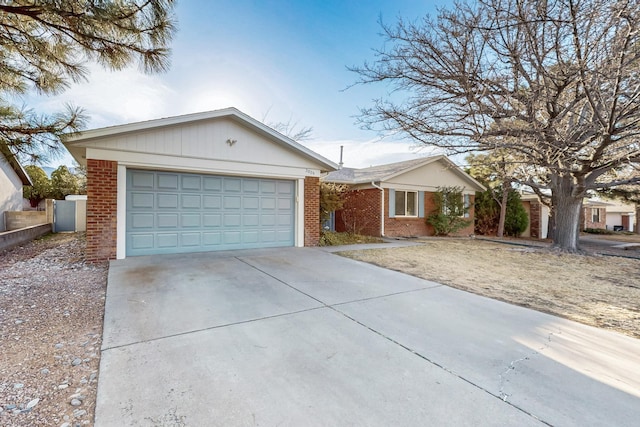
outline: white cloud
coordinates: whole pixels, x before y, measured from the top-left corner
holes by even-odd
[[[31,99],[30,103],[38,111],[50,113],[58,111],[65,102],[82,108],[89,118],[88,128],[95,128],[152,119],[170,115],[171,105],[169,101],[175,95],[172,89],[167,86],[159,75],[146,75],[132,68],[111,72],[94,65],[90,67],[89,81],[73,85],[59,96],[51,97],[40,97]]]

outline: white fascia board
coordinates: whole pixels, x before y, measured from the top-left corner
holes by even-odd
[[[321,173],[320,169],[315,169],[262,164],[234,162],[227,161],[185,157],[178,157],[162,155],[87,148],[87,158],[99,160],[106,160],[115,161],[130,168],[137,168],[155,170],[168,170],[184,172],[205,173],[227,175],[262,177],[271,178],[296,179],[311,176],[319,177]]]

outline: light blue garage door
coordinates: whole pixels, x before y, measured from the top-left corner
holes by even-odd
[[[294,181],[137,170],[127,170],[126,234],[126,256],[254,248],[294,246]]]

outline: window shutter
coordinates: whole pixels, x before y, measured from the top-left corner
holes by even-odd
[[[389,218],[394,218],[395,216],[395,190],[393,189],[389,189],[389,198],[388,196],[389,204]]]
[[[418,194],[418,217],[423,218],[425,217],[425,196],[424,191],[419,191]]]

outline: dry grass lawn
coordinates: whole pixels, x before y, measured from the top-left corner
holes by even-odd
[[[478,294],[552,314],[597,327],[614,330],[636,338],[640,338],[640,260],[612,257],[561,254],[544,249],[538,249],[474,240],[432,239],[419,246],[342,252],[341,255],[381,266]]]

